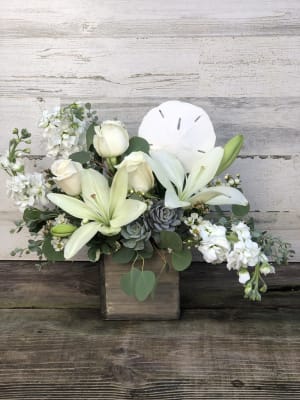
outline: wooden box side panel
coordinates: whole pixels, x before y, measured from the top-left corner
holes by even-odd
[[[105,257],[100,264],[101,312],[105,319],[132,320],[136,319],[143,320],[147,320],[178,319],[180,314],[179,273],[171,269],[163,272],[160,276],[154,295],[149,297],[146,301],[142,302],[137,301],[136,299],[125,294],[120,287],[120,277],[130,269],[130,264],[123,265],[115,264],[110,257]],[[158,276],[162,266],[162,262],[160,258],[155,258],[148,260],[145,268],[150,269]]]

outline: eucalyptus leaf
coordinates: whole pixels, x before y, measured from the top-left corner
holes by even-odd
[[[78,152],[71,154],[69,158],[74,161],[79,163],[84,164],[88,163],[91,159],[91,153],[89,152],[83,151],[79,151],[81,152]]]
[[[88,257],[91,262],[98,262],[100,258],[101,254],[101,252],[99,248],[95,247],[90,247],[88,251]]]
[[[93,139],[95,134],[95,130],[94,129],[96,125],[97,124],[92,123],[88,128],[86,133],[86,137],[87,149],[91,149],[90,148],[93,143]]]
[[[141,271],[136,281],[135,286],[135,295],[138,301],[143,301],[147,299],[147,298],[151,293],[154,289],[156,284],[156,279],[155,274],[151,271]]]
[[[179,253],[182,249],[182,240],[180,236],[175,232],[169,231],[161,231],[160,234],[160,247],[165,249],[169,249],[169,248],[175,251],[179,251]]]
[[[129,139],[129,146],[127,150],[126,151],[125,155],[127,155],[133,152],[141,151],[148,154],[149,152],[150,146],[148,142],[144,139],[140,137],[135,136]]]
[[[246,206],[238,205],[232,205],[232,211],[235,216],[242,217],[248,214],[250,210],[250,207],[249,202]]]
[[[55,251],[51,243],[52,238],[50,237],[46,237],[43,244],[42,248],[42,252],[48,261],[54,262],[57,261],[63,261],[65,260],[63,251],[58,251],[60,252]]]
[[[128,248],[124,247],[121,247],[117,252],[112,255],[112,257],[113,261],[119,264],[126,264],[130,262],[134,257],[136,253],[133,249]]]
[[[141,273],[142,272],[138,269],[133,267],[129,272],[123,275],[122,276],[120,280],[120,284],[123,291],[129,296],[133,296],[135,295],[135,291],[136,283]]]
[[[175,270],[180,271],[182,271],[188,268],[190,265],[192,261],[192,254],[190,250],[188,249],[183,249],[182,251],[174,252],[172,252],[171,261],[172,259],[172,264]]]

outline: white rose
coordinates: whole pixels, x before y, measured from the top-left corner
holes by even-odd
[[[129,189],[132,189],[136,191],[145,192],[149,191],[154,185],[154,179],[153,175],[152,170],[146,161],[145,157],[143,152],[139,151],[137,152],[133,152],[128,155],[124,159],[116,168],[123,168],[123,167],[127,170],[128,176],[128,183]]]
[[[72,196],[76,196],[81,193],[81,189],[80,170],[82,170],[82,165],[69,159],[61,159],[57,160],[52,164],[51,169],[52,174],[56,176],[54,179],[58,187],[67,194]]]
[[[110,157],[116,157],[124,153],[127,149],[129,145],[129,136],[127,130],[125,129],[120,121],[108,121],[110,120],[102,122],[101,127],[97,126],[94,128],[95,132],[93,143],[95,149],[100,156],[105,158]]]

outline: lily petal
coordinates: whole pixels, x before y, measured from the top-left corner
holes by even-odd
[[[184,201],[180,200],[173,187],[171,188],[166,190],[165,197],[165,201],[164,199],[165,205],[166,207],[171,209],[183,207],[183,208],[186,207],[190,206],[192,204],[188,201]]]
[[[85,169],[81,171],[81,175],[82,195],[85,203],[95,211],[101,214],[102,217],[107,220],[109,219],[109,188],[107,180],[103,175],[96,171],[92,169]]]
[[[173,182],[180,192],[182,191],[183,185],[185,178],[185,172],[183,167],[181,163],[174,155],[163,150],[150,151],[150,154],[153,159],[160,164],[164,171],[165,176],[172,182]]]
[[[159,161],[155,160],[151,157],[146,154],[145,153],[145,157],[152,170],[156,176],[158,180],[165,189],[173,188],[173,186],[171,182],[168,178],[164,167]]]
[[[203,190],[194,196],[190,199],[192,204],[193,205],[197,203],[201,203],[206,204],[212,199],[218,196],[222,195],[223,194],[214,190],[206,189]]]
[[[113,179],[110,191],[109,206],[110,218],[114,218],[115,213],[117,213],[120,208],[124,209],[124,202],[126,198],[128,191],[128,174],[125,168],[120,168],[116,173]]]
[[[67,260],[68,259],[72,258],[75,254],[77,254],[80,249],[93,238],[98,231],[99,229],[99,223],[95,222],[90,222],[90,223],[83,225],[74,232],[68,241],[65,247],[64,252],[64,256]]]
[[[213,191],[217,192],[218,194],[219,195],[207,201],[206,204],[213,205],[227,205],[225,204],[233,205],[231,204],[245,206],[248,204],[248,200],[245,197],[241,192],[240,190],[231,187],[225,186],[215,186],[217,187],[213,187],[206,189],[204,189],[203,192],[208,191],[212,192]]]
[[[113,236],[117,234],[121,231],[121,227],[116,227],[101,225],[99,228],[99,232],[106,236]]]
[[[192,169],[190,174],[187,180],[184,191],[184,198],[190,198],[194,194],[198,192],[203,188],[214,178],[223,156],[224,150],[220,147],[216,147],[203,155],[200,160],[196,162]]]
[[[47,196],[50,201],[56,205],[69,214],[76,217],[81,219],[96,220],[100,217],[83,202],[75,198],[66,195],[53,193],[49,193]]]
[[[131,222],[138,218],[138,217],[146,211],[147,207],[146,203],[144,203],[138,200],[130,199],[126,199],[123,204],[122,207],[117,209],[114,215],[113,219],[111,219],[110,223],[111,227],[117,228],[126,225]]]

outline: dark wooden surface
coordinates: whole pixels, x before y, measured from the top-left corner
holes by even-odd
[[[179,321],[165,321],[143,322],[105,321],[101,319],[99,307],[98,267],[87,263],[59,263],[45,267],[40,272],[31,262],[0,262],[0,400],[37,400],[50,399],[61,400],[128,399],[139,400],[158,399],[162,400],[227,399],[300,399],[300,265],[296,264],[281,268],[269,281],[271,290],[266,294],[262,303],[250,303],[242,298],[241,286],[236,283],[237,277],[225,270],[224,266],[217,267],[196,263],[187,271],[181,274],[181,294],[182,316]]]

